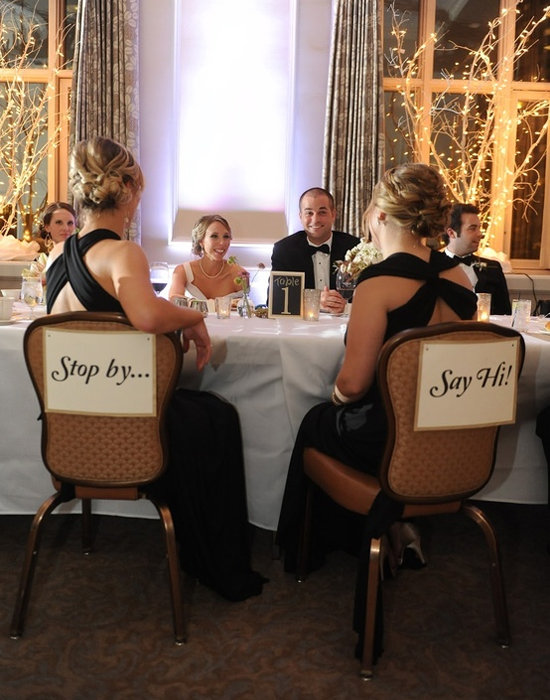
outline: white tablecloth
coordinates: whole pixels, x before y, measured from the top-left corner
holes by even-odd
[[[318,323],[287,319],[242,319],[234,315],[228,320],[218,320],[212,314],[207,321],[215,350],[212,364],[199,376],[194,370],[192,353],[185,357],[183,381],[186,385],[216,392],[234,404],[240,414],[243,436],[249,515],[250,522],[268,529],[276,528],[289,459],[297,429],[303,416],[311,406],[328,398],[343,355],[343,338],[347,319],[322,315]],[[38,404],[24,365],[21,340],[27,323],[0,326],[0,356],[2,360],[2,398],[0,404],[0,513],[33,513],[52,488],[40,458],[40,426],[38,422]],[[533,434],[536,414],[550,402],[550,335],[529,333],[525,335],[527,353],[519,388],[517,424],[501,428],[494,476],[480,497],[490,500],[524,503],[547,503],[547,468],[540,440]],[[137,504],[101,502],[95,509],[105,513],[151,515],[155,512],[151,505],[141,502]]]

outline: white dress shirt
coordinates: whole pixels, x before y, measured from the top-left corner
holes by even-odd
[[[312,259],[315,281],[315,288],[322,290],[326,287],[330,288],[330,254],[322,252],[312,253]],[[328,245],[330,250],[332,243],[332,236],[323,244],[319,245]],[[309,241],[309,245],[313,247],[320,247],[313,244]]]
[[[460,263],[461,268],[463,269],[472,285],[472,291],[475,291],[475,287],[478,281],[478,277],[473,266]],[[444,252],[450,257],[460,259],[460,256],[457,256],[446,247]]]

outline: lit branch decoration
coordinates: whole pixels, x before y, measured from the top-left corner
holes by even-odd
[[[513,53],[497,60],[499,45],[503,40],[499,33],[508,10],[489,23],[487,31],[477,51],[453,44],[467,52],[469,60],[458,77],[448,73],[441,75],[447,84],[436,96],[430,110],[430,131],[426,126],[422,105],[418,95],[419,83],[418,78],[424,54],[431,43],[434,51],[441,50],[442,34],[432,35],[428,42],[416,48],[412,56],[407,56],[405,41],[409,13],[400,13],[393,4],[390,8],[392,44],[385,56],[392,77],[399,80],[397,90],[402,99],[403,114],[395,121],[395,129],[403,138],[414,161],[423,160],[427,149],[431,163],[439,169],[454,200],[475,203],[480,207],[480,216],[487,231],[486,244],[502,221],[506,207],[521,196],[525,215],[533,204],[540,180],[538,167],[544,158],[546,148],[540,148],[546,138],[549,118],[549,101],[545,99],[517,105],[517,113],[512,117],[502,97],[513,79],[515,65],[530,48],[533,33],[550,15],[550,6],[545,8],[540,18],[530,20],[523,31],[515,38]],[[507,150],[516,137],[516,130],[522,141],[522,151],[516,151],[513,172],[507,165]]]
[[[16,232],[18,216],[23,221],[26,237],[30,233],[45,203],[41,203],[39,208],[33,211],[33,198],[36,181],[41,163],[57,145],[60,128],[48,133],[48,105],[55,96],[53,78],[49,83],[23,81],[23,76],[39,53],[42,43],[47,44],[47,25],[33,13],[25,14],[23,9],[4,6],[0,11],[0,235]],[[62,66],[61,41],[58,50],[57,66]]]

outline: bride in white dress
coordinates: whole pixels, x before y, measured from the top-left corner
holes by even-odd
[[[177,266],[174,270],[169,291],[169,297],[176,295],[188,295],[200,300],[206,300],[228,295],[237,296],[242,295],[242,285],[234,280],[239,277],[248,278],[248,273],[238,264],[233,264],[225,260],[232,238],[231,229],[226,219],[219,215],[205,215],[197,221],[192,231],[192,251],[194,255],[198,256],[198,260],[185,262]]]

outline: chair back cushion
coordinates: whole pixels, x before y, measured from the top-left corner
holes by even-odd
[[[422,342],[427,339],[452,343],[468,343],[491,340],[495,342],[512,337],[519,338],[518,360],[509,381],[518,381],[524,355],[524,344],[520,334],[513,330],[488,323],[468,322],[455,322],[436,325],[421,329],[412,329],[398,334],[389,340],[381,350],[378,363],[378,381],[388,420],[388,438],[379,476],[382,487],[393,499],[408,503],[437,503],[459,500],[471,496],[482,488],[490,478],[493,469],[498,431],[498,425],[469,426],[456,429],[415,430],[415,412],[417,404],[418,375]]]
[[[83,343],[90,333],[99,334],[99,342],[112,342],[112,332],[136,332],[125,317],[114,313],[72,312],[43,317],[33,322],[26,331],[24,342],[25,359],[42,409],[42,455],[45,465],[57,480],[83,485],[111,487],[140,485],[152,482],[160,476],[166,466],[166,454],[163,425],[165,410],[180,372],[182,357],[181,346],[175,334],[155,335],[154,365],[156,394],[156,415],[140,416],[97,415],[85,413],[45,411],[44,336],[46,330],[53,327],[73,331],[83,331]]]

